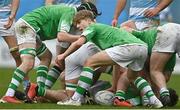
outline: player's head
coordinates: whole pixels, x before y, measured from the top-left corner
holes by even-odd
[[[78,12],[77,13],[74,17],[74,21],[73,21],[75,26],[80,30],[82,31],[87,27],[93,22],[94,22],[94,14],[90,11],[86,10],[82,10]]]
[[[177,103],[179,99],[179,97],[175,90],[171,88],[168,88],[170,95],[171,102],[170,106],[175,106]]]
[[[77,6],[77,11],[86,10],[92,11],[94,15],[94,19],[95,18],[99,15],[101,15],[101,13],[99,13],[96,7],[93,3],[89,2],[85,3],[82,3],[78,8]]]

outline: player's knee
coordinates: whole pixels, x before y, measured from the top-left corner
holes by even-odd
[[[90,67],[94,67],[94,65],[95,65],[93,60],[89,59],[87,59],[84,64],[84,66]]]
[[[46,55],[43,55],[39,57],[41,64],[45,64],[49,65],[51,63],[52,57],[52,53],[50,52],[46,52]]]
[[[36,49],[36,54],[37,56],[40,60],[42,64],[50,64],[50,63],[52,59],[52,54],[49,49],[48,49],[44,43],[42,43],[40,47],[38,47],[37,51]]]
[[[34,60],[25,60],[27,61],[22,61],[22,62],[21,66],[26,70],[31,70],[34,66]]]

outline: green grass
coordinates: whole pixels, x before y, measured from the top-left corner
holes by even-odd
[[[55,104],[49,103],[44,103],[42,104],[0,104],[0,109],[119,109],[120,107],[105,106],[97,105],[84,105],[79,107],[69,106],[60,106]],[[0,97],[2,97],[5,93],[6,91],[12,76],[13,70],[14,69],[0,68]],[[177,92],[179,96],[180,94],[180,85],[179,87],[180,81],[180,75],[172,75],[170,82],[168,83],[168,87],[174,88]],[[36,75],[34,71],[33,71],[29,73],[30,78],[32,82],[35,82],[36,80]],[[106,74],[103,74],[101,77],[101,79],[109,81],[111,81],[111,76]],[[60,89],[60,83],[61,82],[57,81],[53,88],[54,89]],[[180,108],[180,100],[177,105],[174,107],[171,108],[174,109]],[[137,109],[144,109],[144,107],[134,107]],[[22,86],[18,89],[22,90]]]

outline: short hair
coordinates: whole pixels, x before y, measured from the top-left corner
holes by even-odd
[[[171,102],[169,106],[175,106],[177,103],[179,99],[179,97],[175,90],[171,88],[168,88],[170,95]]]
[[[94,20],[94,16],[92,12],[87,10],[82,10],[78,12],[77,12],[75,16],[74,17],[74,21],[73,21],[75,26],[76,25],[82,20],[85,19],[91,19],[93,21]]]
[[[86,10],[92,11],[94,15],[95,19],[96,17],[96,16],[101,15],[101,13],[99,13],[96,7],[93,3],[89,2],[85,2],[87,3],[82,3],[78,8],[77,6],[77,11]]]

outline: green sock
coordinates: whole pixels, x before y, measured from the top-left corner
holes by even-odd
[[[45,82],[45,84],[46,88],[50,89],[55,83],[58,78],[59,78],[60,74],[60,73],[63,71],[58,68],[60,67],[54,66],[49,70],[47,77],[47,78]]]
[[[24,78],[25,77],[25,73],[21,70],[19,68],[15,68],[17,69],[15,70],[10,84],[9,85],[8,89],[6,93],[6,96],[14,96],[15,92],[16,89],[17,91],[17,89]]]
[[[77,88],[72,98],[73,99],[75,100],[83,96],[86,90],[92,85],[93,81],[92,82],[94,70],[92,68],[88,67],[84,67],[83,70],[83,72],[81,74],[79,79]]]
[[[70,90],[75,91],[77,87],[77,84],[70,83],[66,83],[66,90]]]
[[[152,89],[146,80],[141,77],[138,77],[134,82],[134,83],[139,90],[148,97],[148,99],[153,96],[155,96],[153,91],[152,90]]]
[[[40,87],[39,85],[38,90],[38,96],[45,96],[46,90],[44,87]]]
[[[45,87],[45,83],[47,75],[48,69],[48,67],[44,65],[40,65],[37,69],[37,73],[36,71],[37,75],[37,82],[38,86]]]
[[[125,92],[121,90],[117,90],[115,96],[116,97],[121,100],[125,100]]]
[[[169,90],[165,87],[163,88],[161,88],[160,91],[160,96],[169,96],[170,94],[169,95]]]

